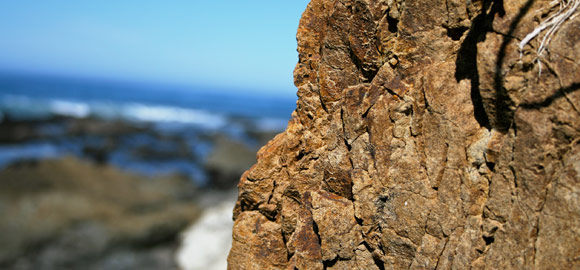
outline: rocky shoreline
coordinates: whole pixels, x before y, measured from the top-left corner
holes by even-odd
[[[236,123],[240,127],[238,132],[197,130],[184,128],[173,130],[148,124],[106,120],[91,118],[54,117],[40,120],[23,120],[5,119],[0,124],[0,194],[0,213],[4,218],[0,222],[0,269],[177,269],[176,254],[182,232],[202,215],[206,216],[224,201],[232,203],[236,196],[231,191],[242,172],[254,163],[256,149],[272,136],[274,131],[261,132],[252,129],[251,124],[241,120]],[[223,258],[229,247],[222,247]],[[30,145],[31,151],[21,151]],[[45,150],[37,145],[47,146]]]
[[[0,225],[3,237],[0,258],[2,269],[125,269],[131,265],[143,269],[175,269],[171,257],[152,262],[152,253],[166,253],[166,257],[171,254],[171,247],[177,245],[177,234],[198,216],[201,210],[197,207],[194,199],[198,192],[188,179],[177,177],[147,179],[122,172],[112,166],[96,164],[70,157],[64,158],[20,163],[9,166],[0,172],[0,179],[3,187],[0,198],[3,218]]]

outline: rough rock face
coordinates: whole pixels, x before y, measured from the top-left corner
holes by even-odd
[[[312,0],[303,14],[297,34],[299,58],[294,74],[299,100],[286,131],[276,137],[260,150],[257,163],[242,176],[239,185],[239,197],[234,212],[233,244],[228,261],[231,269],[580,269],[580,85],[580,15],[563,24],[539,75],[534,52],[537,41],[526,47],[520,60],[517,43],[551,12],[548,1],[520,0],[471,1],[447,0]]]

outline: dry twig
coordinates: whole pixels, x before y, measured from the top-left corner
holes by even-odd
[[[537,56],[535,60],[539,66],[539,74],[541,75],[542,68],[541,59],[544,53],[548,48],[551,41],[555,34],[566,20],[571,19],[578,15],[577,12],[580,5],[580,0],[555,0],[550,2],[549,9],[559,5],[559,10],[545,20],[522,40],[519,44],[520,57],[521,59],[524,46],[545,31],[545,33],[541,39],[540,44],[537,50]]]

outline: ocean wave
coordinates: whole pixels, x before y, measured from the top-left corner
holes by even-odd
[[[51,100],[49,106],[49,110],[50,112],[58,115],[67,116],[78,118],[85,118],[91,114],[91,109],[89,105],[85,103],[68,101],[62,100]]]
[[[199,110],[181,108],[177,107],[161,106],[153,106],[135,103],[124,105],[122,112],[123,117],[129,120],[143,122],[171,122],[187,124],[200,125],[207,128],[216,129],[225,125],[226,121],[224,117],[220,115],[214,114]]]
[[[52,116],[64,116],[78,118],[85,118],[90,116],[110,120],[115,119],[135,122],[156,123],[173,123],[195,125],[210,129],[216,129],[225,126],[227,122],[226,117],[220,114],[200,110],[169,106],[141,104],[142,103],[118,103],[103,101],[84,102],[71,100],[57,99],[36,99],[24,96],[5,95],[0,100],[0,121],[8,115],[17,119],[41,119],[48,118]]]

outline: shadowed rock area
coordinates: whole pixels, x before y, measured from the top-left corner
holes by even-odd
[[[297,34],[299,59],[293,75],[299,99],[286,131],[278,135],[259,151],[257,163],[240,178],[238,199],[234,212],[233,244],[228,259],[228,269],[580,269],[580,70],[580,15],[564,23],[551,44],[540,75],[534,53],[540,41],[533,40],[520,57],[516,44],[557,8],[550,9],[549,1],[517,0],[492,1],[424,0],[312,0],[303,14]]]

